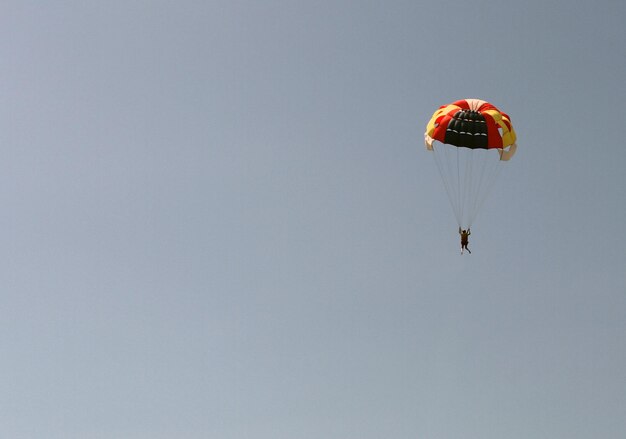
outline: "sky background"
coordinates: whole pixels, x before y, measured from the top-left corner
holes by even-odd
[[[15,439],[202,439],[415,439],[623,439],[626,434],[626,190],[624,143],[626,88],[626,1],[567,1],[67,1],[4,1],[0,9],[0,436]],[[422,145],[425,125],[438,106],[469,97],[488,100],[510,115],[520,144],[472,226],[471,255],[460,256],[456,222],[432,157]]]

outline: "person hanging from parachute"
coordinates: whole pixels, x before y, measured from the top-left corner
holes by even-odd
[[[464,249],[468,251],[469,255],[471,252],[467,246],[469,237],[471,234],[471,232],[469,228],[466,230],[462,230],[460,226],[458,231],[461,238],[461,254],[463,254]]]
[[[516,152],[516,135],[509,116],[488,102],[477,99],[462,99],[441,107],[435,111],[427,125],[424,137],[427,150],[432,151],[447,194],[457,220],[461,237],[461,255],[465,249],[471,254],[467,246],[471,226],[480,208],[486,199],[489,191],[494,185],[503,163],[509,160]]]

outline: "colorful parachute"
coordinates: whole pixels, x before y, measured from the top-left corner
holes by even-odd
[[[466,229],[470,227],[496,180],[503,162],[508,160],[516,153],[516,135],[508,115],[502,112],[490,103],[477,99],[464,99],[440,107],[433,115],[426,127],[425,138],[426,148],[434,153],[435,160],[454,211],[459,227]]]

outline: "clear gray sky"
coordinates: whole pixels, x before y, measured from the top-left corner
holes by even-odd
[[[626,3],[620,0],[545,1],[25,1],[3,1],[0,28],[0,436],[15,439],[246,439],[577,439],[626,437],[626,211],[625,202]],[[423,146],[424,127],[437,106],[466,97],[486,99],[511,115],[520,146],[474,223],[469,255],[460,256],[456,223],[432,158]]]

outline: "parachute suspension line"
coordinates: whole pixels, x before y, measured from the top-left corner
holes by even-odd
[[[457,218],[457,222],[460,224],[462,223],[462,219],[460,207],[462,198],[461,199],[460,171],[460,164],[459,149],[455,147],[448,146],[446,145],[445,147],[447,151],[449,151],[453,158],[452,160],[448,160],[451,166],[450,177],[451,181],[456,197],[456,199],[453,204],[455,210],[455,214]]]
[[[472,171],[470,186],[471,184],[471,193],[470,197],[471,203],[467,219],[468,227],[470,227],[478,210],[477,208],[478,200],[481,194],[482,186],[486,165],[487,159],[485,150],[477,150],[472,155],[472,163],[475,159],[476,163],[476,171]],[[478,178],[474,178],[474,174],[478,174]]]
[[[461,219],[459,209],[459,202],[460,198],[458,180],[455,176],[457,174],[454,169],[454,162],[456,161],[458,169],[458,154],[455,155],[455,151],[452,150],[450,146],[443,144],[441,146],[445,155],[445,161],[447,165],[447,171],[445,178],[448,180],[451,192],[451,196],[450,201],[457,221],[460,225]]]
[[[460,171],[460,156],[459,158],[460,152],[460,148],[455,148],[456,152],[457,177],[456,181],[457,183],[457,190],[458,200],[457,205],[459,208],[458,219],[459,223],[461,223],[463,218],[462,215],[462,204],[461,202],[463,199],[461,195]]]
[[[446,192],[459,226],[460,228],[460,220],[456,210],[453,199],[457,198],[453,195],[451,185],[450,179],[446,173],[441,162],[442,160],[441,154],[441,149],[444,150],[443,154],[447,156],[445,145],[437,143],[433,145],[433,154],[437,168],[439,172],[441,178]],[[449,169],[449,161],[445,160],[448,164]]]
[[[486,200],[502,168],[502,164],[500,163],[499,156],[496,156],[494,150],[486,150],[484,153],[482,170],[478,185],[476,198],[474,200],[475,207],[471,217],[470,222],[473,222],[477,214]]]
[[[487,173],[488,177],[486,180],[486,188],[481,192],[482,196],[477,200],[476,213],[473,215],[475,216],[485,202],[500,174],[504,166],[501,160],[499,160],[499,155],[496,162],[496,159],[489,160],[494,162],[490,169]]]
[[[432,150],[434,159],[439,173],[459,227],[465,229],[471,227],[476,217],[489,195],[502,169],[502,164],[496,149],[475,149],[453,146],[441,143],[435,142]]]
[[[459,177],[457,181],[459,188],[459,206],[461,227],[465,228],[464,210],[466,199],[466,191],[467,169],[468,164],[465,155],[465,150],[457,146],[456,150],[459,157],[458,160],[457,167],[460,169],[462,160],[464,162],[463,171],[462,177],[459,172]]]
[[[464,159],[465,163],[465,172],[464,176],[462,202],[461,207],[462,227],[469,226],[467,219],[467,212],[470,211],[472,207],[471,202],[473,196],[472,185],[472,174],[473,160],[475,155],[472,150],[467,150],[463,147],[463,154],[467,157]]]
[[[443,149],[445,156],[445,162],[447,166],[447,170],[444,177],[447,181],[450,188],[451,197],[450,198],[450,202],[458,224],[460,226],[462,220],[460,215],[459,206],[460,195],[459,190],[458,178],[456,178],[457,173],[454,165],[456,160],[458,168],[458,156],[455,150],[450,146],[445,144],[441,144],[441,148]]]
[[[478,169],[476,172],[476,176],[473,183],[474,185],[474,195],[473,199],[472,212],[470,213],[468,221],[470,225],[472,224],[476,215],[478,211],[477,205],[477,201],[481,196],[483,188],[482,182],[484,178],[486,167],[488,160],[488,154],[486,154],[487,150],[481,150],[481,154],[476,157]]]
[[[477,165],[477,169],[474,174],[473,179],[473,188],[474,194],[473,199],[472,210],[469,215],[468,222],[469,223],[468,227],[471,226],[478,211],[477,201],[481,196],[483,188],[482,182],[484,181],[485,170],[486,168],[486,164],[488,161],[488,157],[485,150],[481,150],[481,154],[476,157]]]

